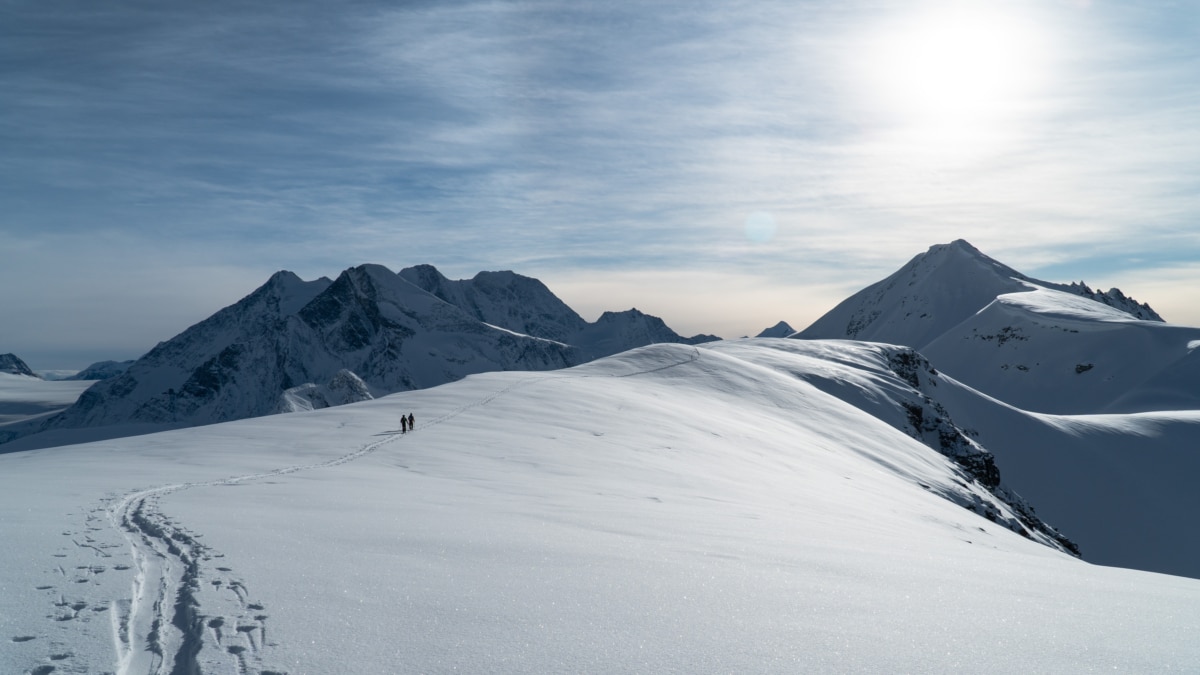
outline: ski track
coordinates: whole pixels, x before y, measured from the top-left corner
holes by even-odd
[[[143,489],[109,500],[107,506],[92,509],[87,517],[88,532],[105,530],[95,525],[104,513],[109,526],[121,534],[130,548],[134,573],[130,597],[93,607],[82,601],[70,602],[60,593],[53,602],[55,621],[71,621],[84,611],[109,612],[117,675],[201,675],[209,664],[226,672],[231,667],[241,675],[287,675],[284,671],[263,669],[264,650],[268,645],[265,606],[251,601],[245,582],[231,577],[231,567],[204,565],[207,574],[201,574],[202,565],[224,557],[198,541],[198,536],[163,514],[158,505],[161,497],[187,489],[232,485],[341,465],[356,460],[407,434],[391,429],[380,439],[332,460],[207,481],[176,483]],[[423,424],[421,429],[436,426],[517,389],[549,380],[596,377],[590,374],[556,374],[522,380]],[[85,666],[63,663],[74,655],[64,644],[55,641],[47,663],[26,671],[35,675],[47,675],[57,672],[90,672]],[[202,578],[217,592],[226,591],[225,601],[236,609],[231,613],[206,616],[197,597],[203,591]],[[693,346],[690,358],[649,369],[601,377],[622,378],[662,371],[699,360],[701,352]],[[112,558],[107,549],[116,548],[86,535],[71,540],[76,547],[90,549],[100,558]],[[105,565],[85,566],[89,575],[106,571]],[[31,635],[12,638],[17,643],[37,639]],[[55,570],[65,579],[69,573],[59,564]],[[130,570],[129,565],[114,565],[113,570]],[[38,590],[53,590],[53,586],[40,586]]]

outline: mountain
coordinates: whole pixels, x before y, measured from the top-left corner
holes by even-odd
[[[797,332],[787,322],[782,321],[769,328],[765,329],[759,333],[756,337],[763,338],[784,338],[788,337]]]
[[[722,338],[710,335],[701,334],[686,338],[679,335],[669,328],[660,318],[640,312],[635,308],[620,312],[605,312],[593,323],[588,325],[573,337],[574,342],[590,358],[598,358],[615,354],[634,348],[651,344],[670,343],[694,345],[717,341]]]
[[[21,359],[12,353],[0,354],[0,373],[19,375],[41,379],[38,375],[33,372]]]
[[[1045,288],[1034,288],[1023,292],[1001,295],[980,311],[926,345],[921,352],[951,377],[1023,410],[1059,414],[1116,413],[1200,409],[1200,390],[1193,375],[1200,372],[1200,356],[1194,353],[1200,342],[1200,328],[1173,325],[1162,322],[1138,320],[1126,313],[1084,297]]]
[[[129,360],[120,362],[107,360],[94,363],[76,374],[62,379],[69,380],[99,380],[108,379],[121,374],[131,366],[135,361]]]
[[[282,415],[43,451],[0,455],[0,506],[6,515],[0,558],[0,621],[4,626],[0,672],[380,673],[385,672],[1094,672],[1186,672],[1200,660],[1200,580],[1088,564],[1012,527],[1022,520],[963,464],[933,449],[941,422],[918,434],[906,406],[943,399],[950,384],[905,350],[862,343],[755,339],[699,345],[659,344],[555,372],[491,372],[438,387],[297,415]],[[417,415],[416,432],[396,434],[398,411]]]
[[[520,333],[569,344],[578,348],[587,359],[599,358],[642,346],[659,343],[699,344],[721,339],[715,336],[702,334],[686,338],[674,332],[660,318],[644,314],[635,308],[622,312],[604,312],[595,323],[589,323],[559,299],[540,281],[508,271],[479,273],[473,279],[450,281],[429,264],[402,269],[400,276],[444,301],[458,307],[480,321]]]
[[[1137,303],[1117,289],[1098,294],[1083,283],[1059,284],[1035,280],[985,255],[963,240],[933,247],[885,279],[859,291],[795,336],[802,339],[847,338],[912,346],[944,372],[979,391],[1026,410],[1062,414],[1200,409],[1200,392],[1179,374],[1200,368],[1192,354],[1200,329],[1168,325],[1147,305]]]
[[[420,265],[400,270],[399,276],[436,297],[463,310],[478,321],[497,326],[519,333],[574,345],[573,337],[587,326],[587,322],[552,293],[541,281],[509,271],[493,272],[481,272],[469,280],[449,280],[431,265]]]
[[[892,275],[861,290],[840,303],[796,336],[803,339],[842,338],[907,345],[920,350],[946,332],[981,310],[1001,295],[1042,288],[1085,297],[1114,308],[1140,320],[1163,321],[1148,305],[1138,303],[1116,289],[1100,294],[1082,283],[1064,285],[1033,279],[987,256],[964,240],[957,240],[949,244],[937,245],[916,256]]]
[[[578,364],[599,356],[655,342],[689,342],[668,329],[661,320],[638,312],[608,313],[589,325],[536,280],[509,272],[482,273],[469,281],[450,282],[430,266],[408,268],[397,274],[379,265],[364,265],[344,271],[337,279],[306,282],[290,272],[278,272],[256,291],[150,351],[119,375],[96,383],[71,407],[53,417],[0,426],[0,442],[16,442],[5,450],[79,441],[87,436],[61,433],[73,429],[106,429],[92,437],[123,435],[336,405],[405,390],[428,388],[473,374],[497,370],[550,370]],[[577,341],[579,346],[561,341],[563,337]]]

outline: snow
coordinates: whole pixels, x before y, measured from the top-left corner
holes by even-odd
[[[1200,510],[1200,494],[1195,489],[1195,477],[1200,474],[1200,410],[1069,416],[1028,413],[974,391],[943,375],[940,400],[958,424],[975,432],[975,438],[993,453],[1009,485],[1036,506],[1039,515],[1062,530],[1079,545],[1086,560],[1101,564],[1143,569],[1200,578],[1200,541],[1194,535],[1194,517]]]
[[[1077,295],[1040,287],[1026,283],[1027,291],[999,295],[995,301],[1052,319],[1078,320],[1100,322],[1134,322],[1139,320],[1125,312]],[[1146,322],[1155,325],[1161,325],[1161,322]]]
[[[94,383],[90,381],[76,381],[44,380],[39,378],[0,372],[0,424],[19,421],[59,411],[74,403],[81,393]]]
[[[1057,414],[1116,413],[1200,409],[1200,391],[1195,387],[1195,375],[1200,373],[1200,358],[1190,355],[1186,346],[1200,337],[1200,328],[1137,320],[1121,311],[1076,295],[1048,289],[1035,289],[1027,292],[1001,295],[982,310],[946,332],[920,350],[938,368],[971,387],[1025,410]]]
[[[153,672],[163,651],[165,672],[188,672],[190,645],[199,672],[761,672],[930,671],[1052,672],[1188,670],[1200,661],[1200,580],[1091,565],[1015,534],[939,496],[973,489],[949,460],[851,402],[882,411],[896,384],[878,375],[869,345],[754,339],[700,346],[656,345],[562,371],[489,373],[442,386],[338,407],[0,456],[5,543],[0,549],[0,672]],[[192,589],[195,605],[172,624],[179,589]],[[415,432],[397,434],[398,416],[415,413]],[[981,402],[977,418],[1001,415]]]

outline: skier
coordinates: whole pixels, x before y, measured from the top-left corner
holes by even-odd
[[[415,421],[412,413],[409,413],[407,420],[409,429],[415,429]]]
[[[401,417],[401,421],[402,433],[406,433],[408,424],[406,416],[402,414]]]

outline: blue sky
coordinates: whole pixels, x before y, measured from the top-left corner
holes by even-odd
[[[17,2],[0,4],[0,352],[14,352],[39,368],[77,368],[102,358],[132,358],[248,293],[281,268],[314,279],[366,261],[399,268],[429,262],[454,279],[505,268],[539,278],[586,318],[636,305],[685,334],[750,335],[782,319],[802,328],[847,295],[888,274],[930,245],[965,237],[985,252],[1032,276],[1122,289],[1179,324],[1200,321],[1200,4],[1178,1],[838,2],[460,2]]]

